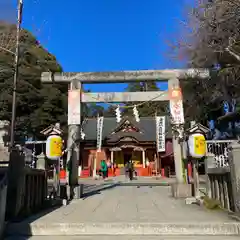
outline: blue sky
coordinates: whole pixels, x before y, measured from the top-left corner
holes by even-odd
[[[127,70],[148,69],[183,68],[183,63],[171,60],[167,53],[167,40],[176,36],[179,29],[179,19],[184,19],[184,7],[186,2],[192,2],[195,0],[104,0],[24,0],[24,9],[23,26],[33,32],[48,51],[56,55],[57,59],[63,67],[65,71],[108,71]],[[96,91],[120,91],[124,89],[126,85],[117,85],[110,84],[106,85],[91,85],[91,90]],[[162,84],[160,88],[166,88],[166,84]],[[0,0],[1,1],[9,2],[9,0]],[[11,1],[16,4],[16,0]]]

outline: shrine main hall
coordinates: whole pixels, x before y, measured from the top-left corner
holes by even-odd
[[[98,169],[102,159],[116,164],[119,169],[123,168],[124,164],[131,159],[134,162],[135,168],[141,169],[146,167],[146,162],[154,163],[158,162],[158,166],[161,161],[161,167],[169,166],[172,170],[174,167],[172,138],[170,119],[167,115],[165,118],[165,152],[157,153],[156,146],[156,122],[155,117],[141,117],[139,122],[136,122],[134,117],[124,117],[118,124],[115,117],[110,118],[106,117],[103,121],[102,142],[101,152],[97,152],[97,119],[91,119],[86,120],[82,127],[82,129],[85,134],[84,140],[81,140],[81,149],[80,164],[82,167],[82,174],[89,175],[89,171],[91,172],[94,166],[94,158],[96,158],[96,165]]]

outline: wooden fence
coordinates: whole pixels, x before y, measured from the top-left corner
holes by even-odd
[[[28,168],[24,168],[24,183],[20,200],[19,210],[19,214],[24,216],[29,215],[33,213],[42,209],[47,199],[47,175],[45,170],[41,170]]]

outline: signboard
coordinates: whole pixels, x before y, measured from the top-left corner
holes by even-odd
[[[165,116],[156,116],[156,138],[157,148],[157,152],[165,152],[165,129],[166,131],[165,126]]]
[[[80,100],[80,90],[78,89],[76,90],[69,90],[68,93],[68,125],[75,125],[75,124],[79,125],[81,122],[81,117]]]
[[[98,117],[97,122],[97,151],[99,152],[101,151],[102,143],[102,137],[103,123],[104,117]]]
[[[181,89],[179,88],[174,88],[169,91],[170,93],[170,97],[169,95],[170,101],[170,111],[172,119],[172,123],[175,124],[184,124],[184,113],[183,109],[182,96]]]

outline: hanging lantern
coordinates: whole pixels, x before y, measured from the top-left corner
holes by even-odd
[[[190,135],[188,140],[189,152],[190,156],[194,157],[195,158],[202,158],[206,153],[206,143],[205,136],[203,134],[199,133],[195,133],[195,134]]]
[[[63,140],[62,139],[59,135],[52,135],[48,137],[46,143],[46,154],[47,158],[51,160],[55,160],[59,159],[62,155]]]

